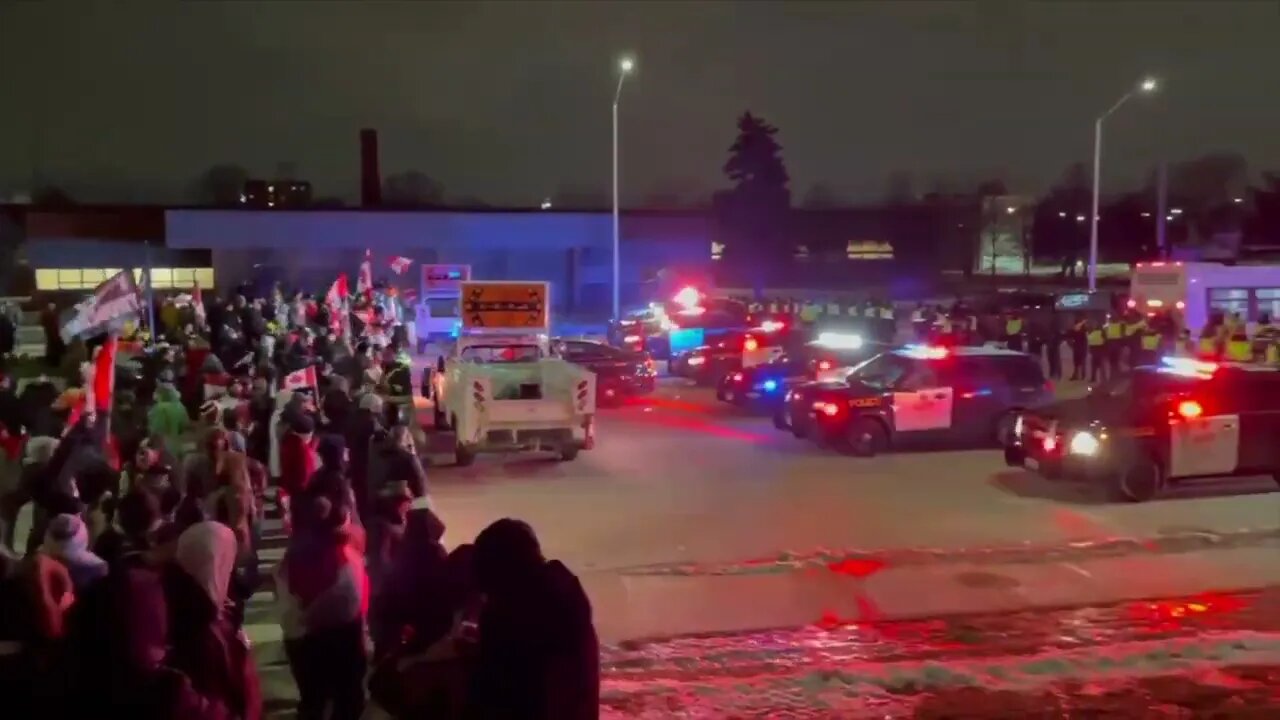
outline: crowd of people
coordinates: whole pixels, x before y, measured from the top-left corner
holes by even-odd
[[[451,551],[443,544],[444,522],[432,507],[414,412],[401,401],[410,394],[405,334],[372,310],[360,324],[301,294],[288,302],[278,290],[271,297],[210,304],[207,319],[201,307],[163,302],[154,339],[132,362],[100,359],[121,346],[112,338],[49,339],[51,361],[67,356],[87,358],[60,393],[49,378],[29,379],[20,394],[9,371],[0,379],[0,528],[0,709],[4,717],[83,718],[104,717],[255,720],[266,715],[260,677],[245,628],[246,609],[256,593],[272,593],[287,662],[298,692],[297,718],[355,720],[373,711],[411,718],[590,718],[598,715],[598,649],[589,600],[575,575],[559,562],[545,559],[534,531],[522,521],[502,518]],[[270,573],[260,563],[266,530],[279,521],[284,557]],[[114,390],[102,397],[101,369],[114,376]],[[310,367],[313,385],[290,381]],[[30,512],[30,529],[19,538],[18,525]]]

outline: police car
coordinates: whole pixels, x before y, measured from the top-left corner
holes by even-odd
[[[854,368],[842,382],[817,382],[793,388],[784,401],[782,423],[798,437],[806,437],[843,448],[859,456],[872,456],[891,447],[900,447],[916,442],[1004,445],[1022,411],[1052,402],[1052,387],[1045,378],[1038,362],[1028,355],[999,348],[907,346],[879,354]]]
[[[773,361],[785,354],[787,341],[792,337],[790,333],[779,332],[783,326],[770,324],[748,331],[727,333],[715,341],[674,356],[669,363],[669,373],[675,376],[692,379],[699,385],[709,386],[714,385],[728,374]]]
[[[771,361],[729,373],[723,376],[717,385],[717,399],[744,408],[766,410],[777,419],[781,406],[781,400],[789,388],[805,382],[843,380],[854,366],[883,350],[883,345],[864,341],[861,335],[824,332],[818,338],[782,355]]]
[[[1093,390],[1085,398],[1057,403],[1020,415],[1004,455],[1007,465],[1032,469],[1049,478],[1068,477],[1103,483],[1116,499],[1138,502],[1157,496],[1165,487],[1187,479],[1260,474],[1280,479],[1280,371],[1260,365],[1211,363],[1185,358],[1166,358],[1158,365],[1141,367]]]

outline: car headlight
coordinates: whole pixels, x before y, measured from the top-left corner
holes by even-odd
[[[1093,456],[1097,454],[1100,448],[1100,441],[1092,433],[1086,432],[1076,432],[1071,439],[1068,448],[1069,453],[1074,455]]]

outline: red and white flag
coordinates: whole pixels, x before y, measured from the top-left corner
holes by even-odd
[[[373,289],[371,252],[366,250],[364,259],[360,265],[357,280],[356,292],[359,294],[371,294]]]
[[[309,389],[314,390],[317,388],[317,378],[315,366],[309,366],[305,368],[286,375],[282,380],[281,385],[282,390],[292,391],[305,390]]]
[[[409,268],[413,261],[412,259],[401,256],[395,256],[390,261],[390,267],[393,272],[398,275],[403,275]]]
[[[202,327],[206,325],[206,314],[203,302],[201,289],[198,282],[194,285],[191,297],[191,305],[198,325]]]
[[[227,395],[232,382],[231,375],[224,373],[205,373],[203,379],[203,397],[206,402],[220,398]]]
[[[349,294],[348,280],[346,274],[342,272],[331,286],[328,291],[325,298],[325,303],[331,310],[336,312],[341,310],[342,304]]]

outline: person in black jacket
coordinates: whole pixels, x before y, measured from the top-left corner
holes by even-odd
[[[474,568],[479,589],[487,598],[480,614],[476,662],[465,717],[487,720],[593,720],[599,716],[599,651],[590,602],[577,577],[560,562],[545,560],[533,530],[523,522],[509,518],[496,521],[478,535],[474,549]]]

